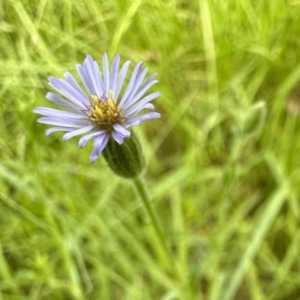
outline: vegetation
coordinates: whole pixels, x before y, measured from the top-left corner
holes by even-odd
[[[48,299],[207,300],[296,300],[300,298],[299,218],[300,214],[300,116],[300,4],[299,0],[257,0],[222,1],[208,0],[175,1],[145,0],[80,1],[58,0],[6,0],[0,2],[0,107],[2,116],[0,123],[0,299]],[[60,133],[45,137],[46,126],[38,124],[32,110],[38,106],[51,106],[44,96],[50,89],[46,79],[51,75],[61,78],[66,70],[76,76],[75,66],[89,54],[100,63],[104,51],[111,57],[120,52],[122,62],[130,59],[134,64],[143,60],[152,73],[158,73],[159,84],[152,89],[163,93],[154,103],[162,118],[146,123],[135,131],[142,140],[147,163],[145,177],[154,207],[162,224],[172,253],[171,257],[166,254],[130,182],[116,177],[101,158],[94,165],[89,162],[92,145],[79,150],[76,138],[64,143]]]

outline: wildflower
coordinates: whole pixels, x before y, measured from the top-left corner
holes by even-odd
[[[158,82],[155,78],[155,74],[144,80],[149,68],[143,69],[143,62],[137,64],[129,81],[129,83],[122,96],[119,96],[123,90],[123,84],[131,61],[126,61],[119,72],[120,55],[115,55],[110,71],[106,52],[103,56],[103,72],[101,73],[98,65],[89,54],[84,61],[83,65],[76,66],[79,75],[88,94],[87,95],[68,71],[64,74],[65,79],[58,79],[54,77],[49,77],[49,85],[58,92],[61,96],[48,92],[45,98],[66,110],[61,110],[42,107],[35,108],[33,112],[44,116],[36,120],[40,123],[55,126],[50,128],[46,131],[46,135],[59,131],[66,132],[63,137],[64,142],[77,135],[85,135],[79,139],[79,147],[83,148],[90,140],[94,139],[94,148],[90,158],[91,162],[95,162],[107,145],[110,139],[113,139],[117,144],[121,145],[123,141],[131,136],[129,129],[133,126],[142,124],[142,122],[160,117],[160,114],[156,112],[141,113],[143,109],[149,109],[153,111],[154,107],[151,101],[160,96],[160,92],[155,92],[145,96],[146,92],[155,84]]]

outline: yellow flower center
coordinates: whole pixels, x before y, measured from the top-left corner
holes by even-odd
[[[91,99],[90,118],[91,122],[98,125],[103,129],[111,129],[114,124],[121,124],[122,122],[122,118],[120,114],[120,110],[118,108],[116,104],[113,100],[112,101],[113,97],[112,91],[110,91],[110,95],[108,100],[105,96],[100,98],[99,98],[95,95],[91,95]]]

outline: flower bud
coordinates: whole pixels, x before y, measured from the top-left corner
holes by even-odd
[[[135,133],[131,131],[131,135],[129,138],[125,138],[123,143],[120,146],[114,139],[110,138],[105,149],[103,151],[103,155],[106,161],[113,172],[122,177],[129,178],[135,178],[139,176],[143,170],[145,166],[145,161],[142,152],[141,145]]]

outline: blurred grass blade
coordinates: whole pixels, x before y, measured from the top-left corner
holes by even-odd
[[[268,201],[268,204],[265,210],[262,214],[253,231],[253,236],[248,245],[244,253],[238,266],[230,278],[229,284],[228,284],[219,300],[232,300],[235,296],[238,289],[245,275],[248,270],[253,259],[259,250],[265,238],[269,231],[271,226],[279,212],[282,206],[285,201],[288,194],[289,190],[287,186],[283,184],[273,195]]]

